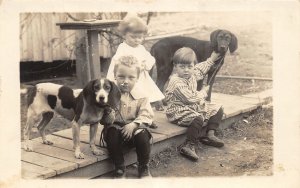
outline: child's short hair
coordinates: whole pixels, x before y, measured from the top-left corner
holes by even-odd
[[[122,35],[125,35],[127,32],[140,33],[146,34],[148,30],[146,23],[139,17],[135,15],[127,15],[120,23],[118,29]]]
[[[126,56],[122,56],[118,58],[116,63],[114,67],[114,75],[116,75],[117,70],[119,66],[119,65],[123,65],[131,68],[134,67],[136,68],[137,72],[137,76],[139,77],[141,70],[141,68],[139,64],[137,59],[133,56],[130,55]]]
[[[183,48],[178,49],[175,53],[173,57],[173,63],[174,65],[181,64],[192,64],[190,63],[196,64],[197,62],[197,58],[195,53],[192,49],[187,47],[183,47]]]

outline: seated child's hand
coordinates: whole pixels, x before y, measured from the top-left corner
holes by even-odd
[[[205,93],[208,93],[210,86],[208,85],[204,87],[203,90],[207,92]]]
[[[210,86],[209,85],[204,87],[203,87],[200,92],[201,92],[201,98],[203,98],[203,101],[200,101],[200,105],[202,105],[202,104],[205,100],[205,99],[208,95],[207,96],[209,89]]]
[[[122,130],[121,132],[123,136],[124,140],[128,140],[131,139],[131,138],[133,134],[134,128],[135,130],[138,126],[139,125],[133,122],[130,123],[125,125]]]
[[[220,57],[220,54],[213,51],[210,57],[213,62],[217,61]]]

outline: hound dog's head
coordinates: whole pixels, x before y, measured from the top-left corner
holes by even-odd
[[[233,53],[238,47],[238,41],[236,36],[229,31],[225,30],[216,30],[212,32],[210,36],[210,40],[212,45],[213,50],[218,53],[221,53],[223,56],[227,51],[229,47],[230,53]]]
[[[95,105],[99,107],[104,107],[109,106],[113,108],[116,108],[118,103],[120,100],[121,94],[118,88],[115,83],[107,79],[103,78],[104,79],[96,79],[91,81],[87,84],[83,90],[83,96],[86,102],[90,105]]]

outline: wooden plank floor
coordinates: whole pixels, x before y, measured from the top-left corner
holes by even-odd
[[[57,132],[47,136],[50,141],[54,142],[54,145],[43,145],[40,137],[32,140],[34,151],[32,152],[27,152],[23,150],[23,144],[21,150],[22,177],[25,179],[44,179],[56,177],[68,177],[75,178],[79,177],[84,178],[90,178],[94,176],[94,172],[97,171],[98,175],[108,172],[112,169],[112,165],[110,162],[106,148],[100,147],[100,149],[106,154],[99,156],[93,155],[89,147],[89,126],[82,126],[80,134],[82,152],[86,155],[85,159],[76,159],[74,156],[72,137],[72,130],[68,129]],[[260,105],[261,105],[272,97],[272,91],[268,90],[261,93],[251,94],[243,96],[237,96],[214,93],[212,97],[214,102],[223,104],[224,110],[225,111],[224,122],[228,118],[236,116],[236,115],[256,109]],[[183,135],[185,128],[177,126],[168,122],[164,112],[155,112],[155,122],[160,126],[156,129],[152,129],[154,147],[154,151],[158,152],[167,147],[169,142],[175,138]],[[136,157],[134,152],[130,151],[124,156],[128,164],[136,163]],[[99,146],[100,135],[102,128],[101,125],[98,130],[96,141],[98,146]],[[155,154],[153,150],[151,154]]]

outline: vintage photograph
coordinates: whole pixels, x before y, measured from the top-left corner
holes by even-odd
[[[273,92],[272,11],[230,11],[124,12],[20,12],[19,19],[20,59],[19,63],[20,83],[20,99],[21,163],[22,179],[87,179],[201,177],[273,176]]]

